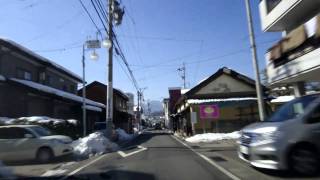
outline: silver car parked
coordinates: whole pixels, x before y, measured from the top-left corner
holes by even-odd
[[[317,173],[319,169],[320,145],[320,94],[314,94],[301,97],[293,100],[285,104],[268,119],[264,122],[256,123],[250,125],[242,129],[240,138],[238,142],[238,154],[240,158],[248,162],[253,166],[261,168],[285,170],[288,169],[292,169],[299,173],[312,175]]]
[[[41,162],[46,162],[57,156],[65,155],[71,153],[72,153],[72,148],[70,145],[72,141],[70,137],[66,136],[58,135],[51,135],[50,131],[40,126],[34,125],[11,125],[9,126],[0,126],[0,160],[5,161],[16,161],[25,160],[36,159]]]

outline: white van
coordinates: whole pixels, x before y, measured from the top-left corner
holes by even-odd
[[[285,104],[268,119],[263,122],[256,123],[249,125],[242,129],[240,138],[238,142],[238,154],[240,158],[246,161],[255,167],[271,169],[292,169],[299,173],[306,174],[316,174],[319,169],[320,145],[320,94],[314,94],[301,97],[293,100]]]

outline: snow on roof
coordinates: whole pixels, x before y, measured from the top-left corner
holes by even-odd
[[[61,97],[73,100],[78,102],[82,102],[82,97],[78,96],[74,94],[70,93],[57,89],[47,86],[34,82],[30,81],[17,79],[15,78],[11,78],[11,80],[12,80],[19,83],[23,84],[35,89],[52,94],[54,94]],[[103,108],[105,108],[105,105],[88,99],[85,99],[86,103],[90,105],[97,106]]]
[[[2,40],[20,49],[20,50],[29,54],[32,56],[33,56],[41,61],[48,63],[54,67],[61,70],[65,72],[71,76],[80,80],[81,79],[82,79],[81,77],[67,69],[60,65],[46,58],[41,56],[21,45],[11,40],[1,37],[0,36],[0,40]]]
[[[7,79],[2,75],[0,73],[0,81],[5,81]]]
[[[94,106],[87,105],[84,107],[88,110],[97,111],[98,112],[102,112],[102,109],[98,107]]]
[[[207,77],[199,81],[197,84],[198,86],[200,84],[209,78],[210,76]]]
[[[295,99],[295,97],[291,95],[286,95],[288,96],[280,96],[272,100],[271,99],[271,103],[282,103],[290,101],[294,99]]]
[[[183,94],[187,93],[190,89],[181,89],[181,94]]]
[[[123,96],[128,98],[129,100],[129,96],[121,90],[117,88],[113,88],[116,90],[120,92]]]
[[[187,103],[192,104],[198,104],[212,102],[222,102],[237,101],[244,101],[253,100],[257,100],[257,98],[255,97],[246,97],[242,98],[233,98],[217,99],[189,99],[188,98]]]

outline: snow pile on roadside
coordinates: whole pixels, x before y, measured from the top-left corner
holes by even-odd
[[[32,123],[46,124],[53,123],[54,125],[61,124],[65,123],[65,120],[52,118],[44,116],[32,116],[30,117],[22,117],[18,118],[18,120],[23,121],[29,122]]]
[[[4,178],[3,179],[9,178],[7,179],[14,179],[14,176],[12,170],[7,167],[0,161],[0,179]]]
[[[74,119],[70,119],[66,120],[66,121],[71,124],[76,125],[78,124],[78,121]]]
[[[76,155],[83,156],[91,156],[99,154],[102,154],[107,151],[114,151],[118,149],[118,145],[112,142],[107,138],[100,132],[96,132],[91,134],[83,138],[79,138],[78,140],[74,141],[73,140],[72,146]]]
[[[198,143],[203,142],[207,143],[216,141],[223,140],[238,139],[240,137],[240,133],[237,131],[230,133],[212,133],[198,134],[191,137],[184,139],[188,142],[193,143]]]
[[[0,73],[0,81],[6,81],[6,78],[2,75]]]
[[[44,116],[32,116],[30,117],[24,117],[16,118],[0,117],[0,124],[6,125],[15,124],[30,124],[34,123],[41,124],[48,124],[52,123],[54,125],[66,124],[67,122],[76,126],[78,122],[77,120],[71,119],[66,120],[62,119],[57,119]]]
[[[10,118],[6,117],[0,117],[0,125],[5,125],[14,123],[15,119]]]
[[[131,134],[126,133],[123,129],[119,128],[117,129],[116,130],[117,135],[118,133],[118,137],[119,141],[128,141],[133,139],[133,135]]]
[[[139,131],[137,127],[134,127],[133,130],[134,134],[138,133]]]

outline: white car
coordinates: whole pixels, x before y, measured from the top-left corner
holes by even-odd
[[[50,131],[40,126],[34,125],[12,125],[8,126],[0,126],[0,160],[5,161],[14,161],[35,159],[41,162],[45,162],[49,161],[55,157],[70,154],[73,150],[71,146],[72,139],[68,136],[56,135],[51,135]]]

